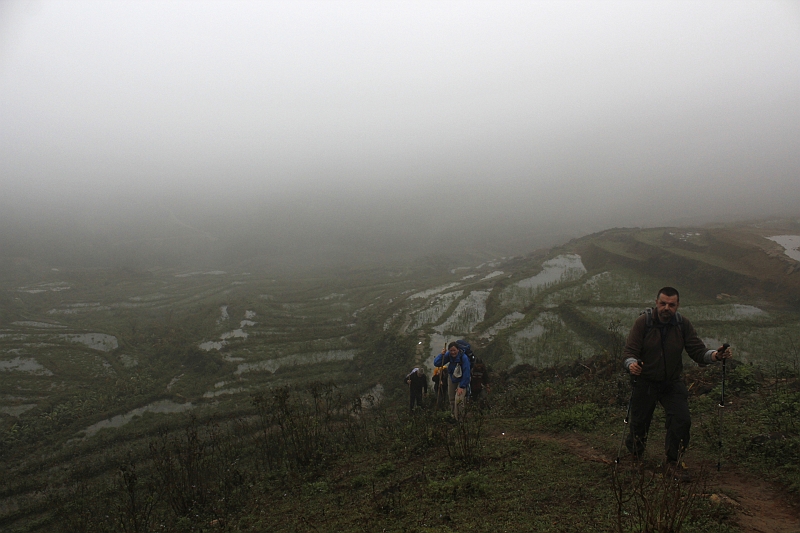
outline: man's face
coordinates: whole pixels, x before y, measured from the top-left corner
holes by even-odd
[[[662,293],[660,293],[656,301],[656,310],[660,322],[665,323],[669,322],[676,313],[679,306],[678,297],[677,295],[671,296],[667,296]]]
[[[458,354],[459,349],[455,346],[453,346],[448,349],[451,358],[455,358]]]

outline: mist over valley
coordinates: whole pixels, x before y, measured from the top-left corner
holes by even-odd
[[[800,11],[794,2],[381,2],[82,2],[0,2],[0,530],[17,532],[274,531],[796,531],[800,482],[800,212]],[[683,362],[694,426],[685,458],[696,478],[688,485],[665,473],[657,445],[640,461],[619,461],[632,381],[621,365],[628,330],[664,285],[680,289],[680,309],[709,349],[729,343],[735,356],[726,365]],[[429,393],[420,408],[409,410],[409,371],[421,368],[430,387],[435,355],[454,339],[467,339],[491,380],[460,422],[448,415],[445,398]],[[652,442],[663,437],[664,415],[658,410]]]

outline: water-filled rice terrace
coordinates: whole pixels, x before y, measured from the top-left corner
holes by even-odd
[[[624,331],[651,301],[661,281],[625,267],[602,269],[587,267],[579,252],[553,253],[540,259],[500,258],[477,265],[461,265],[424,278],[407,269],[404,273],[377,269],[338,276],[279,278],[239,271],[156,271],[144,273],[46,271],[34,282],[4,284],[3,290],[12,304],[11,319],[0,326],[0,378],[5,393],[0,398],[0,414],[8,425],[64,409],[75,400],[83,405],[69,427],[73,437],[96,433],[85,428],[120,427],[119,423],[101,423],[126,414],[169,413],[169,408],[149,409],[148,405],[166,400],[200,409],[245,402],[252,394],[274,386],[330,378],[368,390],[377,384],[352,371],[354,360],[376,365],[382,355],[365,351],[364,336],[377,330],[418,338],[418,362],[430,366],[432,357],[450,340],[467,337],[477,348],[502,341],[501,356],[490,362],[497,370],[523,364],[546,366],[593,355],[609,348],[604,331]],[[786,351],[786,340],[799,338],[800,328],[792,314],[722,297],[713,300],[689,296],[682,309],[709,345],[730,341],[741,360],[758,362],[778,358]],[[103,401],[77,400],[91,391],[102,391]]]
[[[583,245],[528,257],[504,257],[473,265],[468,262],[445,268],[376,268],[315,275],[277,276],[237,270],[180,271],[156,270],[150,272],[45,270],[0,282],[4,315],[0,327],[0,418],[4,454],[17,460],[6,462],[4,478],[17,480],[4,487],[4,507],[16,510],[17,495],[25,493],[24,476],[67,463],[71,469],[85,469],[87,475],[113,467],[116,455],[142,449],[158,431],[178,429],[189,414],[206,418],[250,415],[253,396],[282,386],[297,387],[315,381],[332,381],[373,401],[402,395],[402,375],[414,365],[425,365],[432,375],[432,360],[446,342],[466,337],[495,372],[523,364],[541,367],[582,359],[615,348],[608,343],[622,336],[666,280],[638,266],[646,256],[641,247],[604,239],[596,247],[604,259]],[[682,287],[682,313],[694,323],[700,335],[711,347],[729,341],[738,360],[763,365],[800,364],[800,320],[792,308],[738,295],[735,285],[718,293]],[[380,335],[411,339],[410,366],[387,373],[386,354],[374,350],[372,340]],[[697,247],[711,239],[686,232],[678,242]],[[781,273],[791,259],[774,249],[758,253],[781,262]]]

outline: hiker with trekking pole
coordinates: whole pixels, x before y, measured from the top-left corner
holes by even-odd
[[[670,286],[658,290],[655,307],[646,309],[636,320],[628,336],[624,350],[624,366],[634,378],[629,406],[630,430],[625,442],[627,449],[635,459],[640,458],[645,450],[650,425],[656,405],[660,403],[666,413],[666,435],[665,442],[666,466],[676,478],[686,481],[689,477],[680,461],[689,443],[691,422],[688,401],[688,390],[683,379],[682,354],[684,350],[697,363],[703,365],[729,359],[733,355],[728,344],[716,350],[708,349],[698,336],[690,321],[679,314],[679,292]]]
[[[447,365],[444,370],[445,374],[440,380],[440,384],[446,382],[453,420],[458,421],[462,421],[465,414],[467,389],[470,383],[470,363],[469,358],[459,347],[458,343],[452,341],[434,360],[434,366],[442,366]]]

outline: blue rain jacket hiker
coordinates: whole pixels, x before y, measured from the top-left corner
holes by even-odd
[[[439,353],[434,360],[434,366],[442,366],[444,363],[448,365],[447,369],[451,383],[458,383],[460,387],[467,389],[470,383],[470,365],[469,358],[460,350],[455,358],[451,358],[449,351],[443,355]],[[462,366],[462,375],[460,378],[456,378],[452,375],[459,364]]]

